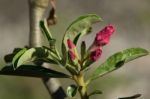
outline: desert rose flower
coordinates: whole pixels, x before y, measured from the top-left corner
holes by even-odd
[[[111,35],[112,35],[115,30],[113,26],[111,25],[109,25],[107,26],[99,32],[97,33],[95,38],[94,43],[96,46],[103,46],[109,43]]]
[[[71,39],[67,39],[67,43],[70,50],[71,49],[75,48],[75,46]]]
[[[100,57],[102,53],[102,52],[101,48],[98,48],[96,49],[90,53],[90,60],[95,61],[97,61]]]

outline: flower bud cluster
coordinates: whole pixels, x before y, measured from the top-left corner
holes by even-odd
[[[95,61],[99,59],[102,53],[102,47],[107,44],[109,43],[111,36],[115,30],[113,26],[111,25],[109,25],[107,26],[99,32],[97,33],[94,41],[89,50],[90,50],[90,59],[93,61]]]
[[[93,43],[92,44],[89,48],[87,54],[86,52],[87,56],[84,61],[85,61],[85,66],[86,65],[85,67],[89,66],[91,64],[96,61],[101,57],[102,53],[102,47],[109,43],[111,36],[115,30],[113,26],[111,25],[106,26],[104,29],[103,29],[97,33]],[[79,60],[78,54],[76,48],[76,47],[72,40],[71,39],[67,39],[68,51],[68,56],[71,61],[72,62],[76,64],[76,65],[80,63],[78,62],[84,63],[84,62],[80,62],[83,60]],[[82,69],[82,66],[81,67]]]

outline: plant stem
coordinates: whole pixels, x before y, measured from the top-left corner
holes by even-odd
[[[29,9],[30,15],[29,13],[30,17],[29,15],[30,19],[30,35],[29,39],[30,39],[29,43],[30,47],[40,47],[42,46],[42,42],[40,41],[42,41],[41,36],[42,33],[41,32],[39,25],[40,20],[42,20],[46,9],[47,9],[49,0],[28,0],[29,2]],[[50,78],[44,77],[46,78],[42,78],[44,84],[52,98],[53,99],[63,99],[66,97],[66,93],[65,95],[64,91],[61,86],[58,80],[54,78]],[[46,65],[41,65],[47,67],[49,66]]]
[[[89,97],[87,93],[87,86],[84,80],[84,77],[81,71],[78,75],[74,75],[73,78],[79,87],[78,91],[80,94],[81,99],[89,99]]]

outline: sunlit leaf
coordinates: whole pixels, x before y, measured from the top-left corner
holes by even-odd
[[[13,58],[12,63],[14,67],[14,70],[17,66],[17,64],[19,59],[27,50],[28,49],[24,48],[18,52]]]
[[[77,89],[78,89],[76,85],[70,85],[69,87],[68,85],[67,91],[67,95],[70,97],[74,97],[76,95],[77,91]]]
[[[96,69],[93,73],[91,77],[91,80],[93,80],[110,72],[115,70],[119,68],[125,63],[137,58],[150,54],[149,53],[147,50],[140,48],[129,48],[131,49],[127,49],[121,52],[116,53],[108,58],[106,61],[97,68]]]
[[[7,75],[16,76],[20,76],[35,77],[39,77],[39,78],[43,77],[47,77],[60,78],[69,78],[71,77],[63,73],[49,69],[39,66],[31,65],[22,65],[19,67],[15,70],[14,71],[13,66],[6,66],[0,70],[0,75]]]
[[[12,62],[13,58],[16,54],[17,53],[23,49],[24,48],[15,48],[12,53],[5,55],[4,58],[5,62],[8,63]]]
[[[16,64],[12,64],[16,67],[14,68],[17,68],[22,65],[28,62],[30,62],[34,61],[34,59],[38,58],[42,58],[47,56],[47,51],[45,49],[38,47],[40,48],[31,48],[24,52],[21,56],[21,57],[18,58],[18,60]]]

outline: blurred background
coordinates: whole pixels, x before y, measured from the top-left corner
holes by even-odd
[[[103,53],[102,57],[99,62],[92,65],[93,69],[105,60],[108,56],[113,54],[113,53],[127,48],[136,47],[141,47],[150,50],[150,0],[57,0],[57,11],[58,21],[57,25],[51,27],[51,32],[52,30],[54,36],[57,40],[58,48],[60,48],[62,37],[67,26],[76,18],[81,15],[90,14],[92,13],[101,16],[104,21],[95,25],[94,25],[92,33],[83,38],[82,40],[85,40],[88,45],[92,43],[96,33],[100,30],[106,25],[110,23],[116,27],[116,31],[113,35],[111,41],[108,45],[103,48]],[[103,91],[103,94],[94,96],[90,99],[116,99],[119,97],[130,96],[141,92],[142,96],[138,99],[149,99],[150,95],[149,93],[150,91],[150,56],[146,56],[128,63],[123,67],[118,70],[111,73],[91,83],[89,90],[91,91],[95,89],[99,89]],[[28,1],[26,0],[0,0],[0,63],[1,69],[5,64],[3,57],[4,55],[12,52],[15,47],[24,47],[24,45],[28,45],[29,31],[29,24]],[[19,77],[9,76],[4,76],[0,75],[0,99],[49,99],[49,95],[43,84],[41,80],[36,78]],[[64,85],[64,90],[72,82],[65,79],[59,79]],[[90,75],[89,71],[86,75]],[[72,99],[79,99],[77,97]]]

